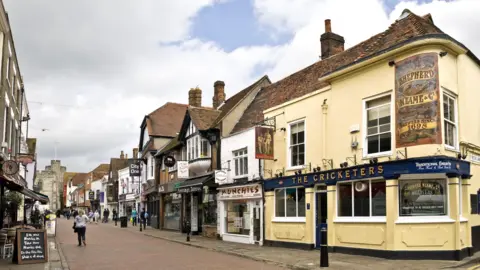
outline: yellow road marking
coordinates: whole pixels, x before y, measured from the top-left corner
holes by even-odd
[[[476,265],[469,268],[466,270],[476,270],[480,269],[480,264],[478,265]]]

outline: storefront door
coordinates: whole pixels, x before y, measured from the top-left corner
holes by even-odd
[[[261,210],[260,208],[261,206],[259,201],[255,201],[254,203],[253,210],[253,234],[254,242],[257,243],[261,241]]]
[[[323,191],[316,193],[316,213],[315,217],[316,223],[315,236],[316,234],[315,248],[320,248],[321,240],[321,234],[320,230],[322,226],[327,226],[327,193],[326,191]]]

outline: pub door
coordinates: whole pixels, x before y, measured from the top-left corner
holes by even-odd
[[[253,204],[253,239],[255,244],[258,244],[262,241],[261,236],[261,228],[262,230],[261,223],[261,211],[260,207],[263,207],[260,205],[260,201],[254,201]]]
[[[321,240],[321,228],[327,226],[327,194],[326,190],[316,193],[316,206],[315,217],[316,222],[315,236],[316,234],[315,248],[320,248]]]

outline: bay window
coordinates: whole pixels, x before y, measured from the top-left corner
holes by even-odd
[[[391,96],[390,95],[372,100],[364,101],[365,113],[365,122],[364,124],[366,132],[365,137],[365,155],[370,155],[386,153],[391,151],[391,143],[392,139],[391,128]]]
[[[447,216],[447,179],[429,179],[427,180],[399,180],[399,216],[409,217],[416,216]]]
[[[301,187],[292,187],[294,188],[275,189],[275,217],[284,218],[305,217],[305,188]]]
[[[386,188],[385,181],[379,181],[366,180],[361,181],[338,183],[337,190],[338,195],[337,200],[337,217],[373,217],[377,216],[384,217],[386,216]]]
[[[187,152],[188,160],[191,160],[201,158],[206,158],[210,157],[211,153],[210,142],[206,139],[205,139],[198,135],[192,137],[187,140]]]

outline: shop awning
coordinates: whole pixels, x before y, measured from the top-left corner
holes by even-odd
[[[214,176],[213,174],[209,174],[204,176],[188,179],[186,181],[179,183],[177,190],[178,193],[187,193],[201,191],[202,186],[210,186],[215,184],[213,180],[214,180]]]
[[[31,190],[27,188],[24,188],[17,192],[19,192],[25,195],[26,196],[43,203],[48,203],[49,201],[49,200],[48,196]]]

